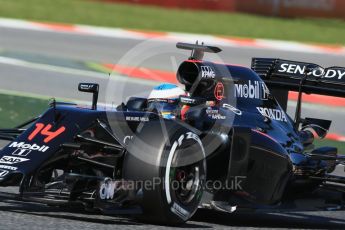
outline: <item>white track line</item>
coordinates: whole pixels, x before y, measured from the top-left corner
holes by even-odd
[[[102,73],[94,72],[96,71],[81,70],[70,68],[56,66],[44,64],[40,64],[26,61],[18,59],[3,57],[0,56],[0,63],[10,65],[17,66],[25,68],[35,69],[40,70],[60,73],[63,74],[67,74],[71,76],[78,77],[87,77],[104,80],[110,80],[109,75]],[[121,76],[116,73],[112,73],[111,75],[111,79],[114,80],[121,82],[132,82],[146,85],[151,86],[155,86],[157,85],[157,81],[148,80],[142,79],[132,78],[124,76]]]

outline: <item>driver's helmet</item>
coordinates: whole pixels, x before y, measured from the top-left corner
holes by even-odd
[[[148,98],[148,110],[151,111],[155,111],[164,118],[167,119],[175,119],[177,114],[178,114],[179,104],[179,97],[181,96],[185,96],[188,94],[182,89],[174,84],[165,83],[157,86],[152,90]]]

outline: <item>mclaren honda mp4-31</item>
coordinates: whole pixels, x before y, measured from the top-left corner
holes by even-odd
[[[205,52],[216,53],[222,51],[216,47],[194,44],[178,43],[177,48],[193,51],[191,57],[179,66],[177,76],[179,83],[185,87],[186,95],[179,97],[174,119],[164,119],[156,109],[150,109],[146,98],[132,97],[117,107],[110,109],[97,107],[99,86],[95,83],[80,83],[79,91],[93,93],[92,107],[81,107],[77,105],[53,101],[43,114],[13,129],[0,129],[0,138],[10,142],[0,151],[0,186],[19,186],[19,192],[15,194],[1,193],[4,197],[59,206],[80,204],[91,210],[97,210],[109,215],[129,214],[142,221],[167,225],[175,225],[183,223],[190,219],[199,207],[226,212],[265,209],[303,209],[296,200],[307,198],[324,199],[325,203],[314,208],[343,207],[344,177],[334,175],[334,170],[345,161],[334,147],[314,148],[314,139],[325,137],[331,125],[331,121],[318,118],[301,118],[303,93],[345,97],[345,69],[340,67],[322,68],[315,64],[267,58],[253,58],[251,68],[210,62],[202,60]],[[286,112],[289,91],[299,92],[295,117],[291,118]]]

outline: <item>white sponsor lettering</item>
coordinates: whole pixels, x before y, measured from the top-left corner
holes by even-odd
[[[89,90],[93,88],[94,87],[96,86],[93,84],[80,84],[80,89],[85,90]]]
[[[293,64],[283,63],[285,64],[281,64],[280,68],[278,71],[278,72],[283,73],[297,74],[304,75],[306,70],[307,66]],[[324,70],[319,68],[316,68],[312,70],[314,71],[308,73],[307,75],[312,75],[316,77],[320,77],[324,74]]]
[[[345,71],[341,72],[342,71],[338,70],[338,79],[341,80],[345,75]]]
[[[10,165],[23,162],[30,160],[29,159],[18,157],[8,156],[4,156],[0,159],[0,163],[5,164],[12,164]]]
[[[337,75],[337,71],[335,70],[331,70],[327,71],[327,72],[324,76],[324,78],[333,78]]]
[[[207,66],[201,66],[202,74],[202,78],[207,78],[214,79],[216,74],[215,75],[215,71],[211,68],[213,67]]]
[[[211,118],[215,120],[225,120],[226,118],[227,117],[220,114],[212,114]]]
[[[7,165],[0,165],[1,170],[2,169],[6,169],[14,171],[18,169],[19,168]]]
[[[339,70],[330,69],[328,70],[327,71],[323,77],[326,78],[330,79],[331,78],[337,78],[338,80],[342,80],[342,79],[345,75],[345,71]]]
[[[337,78],[335,79],[342,80],[345,76],[345,70],[343,69],[332,68],[330,69],[326,69],[326,73],[324,69],[320,68],[315,68],[310,72],[306,74],[309,76],[311,75],[315,77],[320,77],[330,79]],[[280,65],[280,69],[277,71],[281,73],[286,73],[304,75],[307,67],[305,66],[285,63]]]
[[[297,67],[296,69],[297,65],[292,64],[288,66],[287,72],[290,73],[294,73],[298,71],[298,69]]]
[[[0,178],[1,178],[5,176],[9,173],[9,171],[0,169]]]
[[[221,115],[218,109],[216,109],[208,108],[206,111],[206,112],[208,116],[209,117],[216,120],[225,120],[226,118],[226,116]]]
[[[265,117],[267,117],[273,120],[281,121],[283,122],[287,122],[287,119],[285,114],[282,110],[278,109],[265,108],[261,107],[257,107],[257,109],[260,113],[261,114]]]
[[[9,147],[14,148],[24,149],[29,150],[42,152],[46,152],[49,148],[49,147],[44,145],[40,146],[36,144],[27,144],[24,142],[12,142],[9,146]]]
[[[186,104],[195,104],[196,102],[196,100],[191,98],[185,97],[180,97],[180,102]]]
[[[200,140],[199,136],[194,133],[190,132],[187,133],[187,138],[185,139],[193,139],[199,142],[200,142]],[[181,142],[180,145],[182,144]]]
[[[141,122],[145,122],[149,121],[149,118],[147,117],[126,117],[126,121],[134,121]]]
[[[245,98],[256,99],[267,100],[270,93],[269,90],[265,84],[265,83],[257,81],[250,81],[249,79],[248,84],[235,84],[235,97],[240,98]]]

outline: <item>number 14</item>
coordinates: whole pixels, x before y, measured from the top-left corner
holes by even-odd
[[[29,135],[28,140],[32,140],[39,134],[40,134],[47,137],[44,139],[44,143],[48,143],[64,132],[67,129],[63,126],[61,127],[55,131],[51,131],[52,126],[51,124],[45,125],[41,123],[36,123],[36,129]]]

